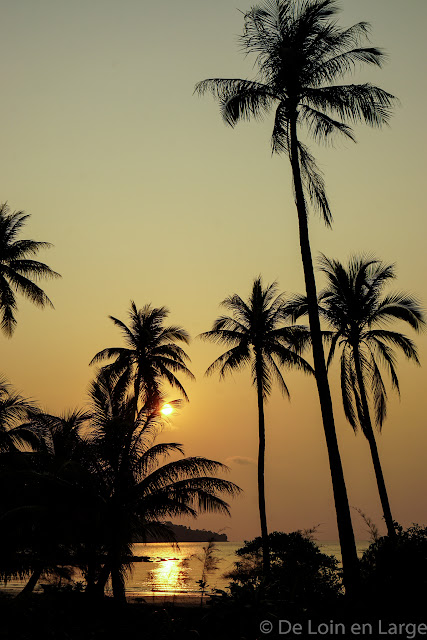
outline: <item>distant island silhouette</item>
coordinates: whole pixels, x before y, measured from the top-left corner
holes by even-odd
[[[165,522],[165,526],[169,527],[174,534],[177,542],[206,542],[210,540],[217,542],[227,542],[228,540],[227,535],[223,533],[222,534],[208,530],[202,529],[195,529],[182,525],[174,524],[171,522]],[[143,541],[141,536],[135,536],[134,542],[142,542],[146,541],[147,543],[158,542],[169,542],[166,538],[156,538],[148,535]]]

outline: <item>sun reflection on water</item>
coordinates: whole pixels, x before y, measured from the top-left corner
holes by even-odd
[[[187,569],[189,561],[177,559],[166,559],[159,562],[157,567],[153,568],[149,573],[148,578],[152,591],[159,591],[173,593],[181,591],[185,591],[189,578]]]

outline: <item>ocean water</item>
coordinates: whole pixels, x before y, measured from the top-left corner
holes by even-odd
[[[138,562],[134,564],[133,571],[127,582],[126,589],[128,595],[142,595],[147,596],[183,594],[194,595],[200,593],[200,588],[196,581],[201,579],[203,564],[203,549],[207,543],[198,542],[192,543],[179,543],[179,548],[174,548],[169,544],[159,543],[134,545],[134,555],[145,555],[151,558],[152,562]],[[232,569],[237,558],[235,552],[244,544],[240,542],[220,542],[215,544],[216,550],[214,555],[218,558],[218,569],[207,576],[208,590],[217,589],[226,589],[229,579],[223,576]],[[335,556],[341,563],[341,555],[339,542],[318,542],[323,553]],[[369,546],[369,542],[364,541],[357,544],[358,555],[362,555],[364,550]]]
[[[197,582],[202,576],[204,552],[207,543],[199,542],[194,543],[184,542],[176,546],[167,543],[135,544],[133,552],[137,556],[145,556],[151,559],[147,562],[135,562],[126,583],[126,592],[127,596],[151,598],[186,595],[197,597],[200,593],[200,588]],[[230,581],[223,576],[234,567],[234,563],[237,559],[236,550],[242,546],[242,542],[217,542],[214,554],[218,561],[217,569],[207,576],[207,592],[217,589],[225,589]],[[338,542],[317,542],[323,553],[334,555],[341,561],[340,547]],[[14,580],[5,585],[0,582],[0,589],[13,590],[21,589],[26,581]],[[368,546],[369,542],[357,542],[357,548],[359,557]],[[75,581],[82,579],[77,571],[73,577]],[[36,590],[41,590],[41,586],[37,585]]]

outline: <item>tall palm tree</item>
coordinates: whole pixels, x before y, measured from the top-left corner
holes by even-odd
[[[320,211],[329,226],[332,219],[322,176],[308,147],[299,140],[298,129],[305,126],[315,140],[328,142],[337,134],[354,140],[351,128],[347,123],[363,121],[372,126],[380,126],[387,122],[394,99],[389,93],[370,84],[341,84],[342,78],[360,62],[380,67],[384,56],[380,48],[361,46],[370,26],[364,21],[345,29],[340,28],[333,19],[338,9],[336,0],[265,0],[263,6],[255,6],[245,14],[244,32],[241,38],[242,49],[257,56],[259,75],[256,81],[241,79],[207,79],[195,86],[199,95],[209,91],[219,100],[222,115],[226,123],[233,127],[239,120],[261,117],[275,107],[275,117],[272,138],[272,152],[286,153],[290,159],[299,228],[300,245],[308,304],[315,373],[329,458],[346,587],[350,589],[358,574],[356,549],[346,489],[336,435],[331,398],[326,369],[318,311],[315,279],[308,230],[307,196]]]
[[[375,423],[380,431],[386,415],[387,394],[380,366],[384,365],[391,378],[392,388],[399,392],[399,384],[396,372],[395,347],[409,359],[419,364],[417,350],[413,341],[401,333],[387,328],[392,321],[405,322],[418,332],[425,323],[421,307],[415,298],[403,292],[384,294],[384,289],[390,280],[395,277],[394,265],[387,265],[378,260],[361,257],[352,257],[347,268],[337,260],[331,260],[323,256],[321,260],[321,269],[327,278],[327,285],[319,296],[319,308],[322,316],[326,319],[333,331],[328,359],[328,363],[332,361],[338,347],[341,351],[341,387],[344,410],[347,419],[355,431],[360,427],[369,444],[385,521],[389,536],[395,535],[394,525],[376,443],[369,406],[373,407]]]
[[[122,386],[133,384],[133,392],[136,414],[140,398],[144,404],[156,405],[161,394],[161,382],[166,381],[181,392],[184,398],[188,399],[184,388],[175,374],[180,372],[191,379],[195,379],[186,364],[190,359],[184,350],[175,343],[180,342],[188,345],[189,337],[186,331],[178,326],[164,326],[164,322],[170,312],[165,307],[153,308],[149,304],[138,310],[135,304],[132,300],[129,313],[130,321],[129,327],[115,317],[109,316],[112,321],[122,331],[127,347],[106,348],[96,354],[90,364],[98,363],[114,357],[114,363],[105,366],[103,370],[120,376]]]
[[[299,354],[301,347],[305,344],[308,332],[304,326],[283,326],[289,316],[283,295],[277,295],[276,283],[263,287],[261,277],[254,279],[251,295],[247,303],[241,297],[235,294],[225,299],[221,305],[232,312],[232,316],[221,316],[214,323],[212,330],[202,334],[202,338],[231,347],[214,361],[207,370],[208,375],[218,369],[221,376],[247,365],[251,366],[252,380],[257,392],[259,435],[258,464],[258,494],[261,531],[263,543],[263,563],[264,573],[268,574],[270,565],[269,560],[268,535],[265,500],[265,482],[264,478],[265,458],[265,430],[264,403],[271,391],[273,379],[277,380],[283,393],[289,397],[288,388],[280,370],[282,366],[299,368],[306,372],[313,372],[311,367]]]
[[[47,305],[53,307],[52,302],[44,292],[34,281],[44,277],[53,278],[61,276],[45,264],[32,259],[40,250],[52,246],[47,242],[28,240],[18,240],[17,237],[29,216],[21,211],[10,213],[9,207],[5,203],[0,205],[0,311],[1,317],[0,326],[6,336],[11,337],[17,322],[14,314],[17,308],[16,293],[21,293],[33,303],[42,308]]]
[[[98,479],[99,489],[105,504],[105,512],[103,525],[105,554],[105,562],[97,583],[103,591],[107,578],[111,575],[114,598],[124,600],[124,579],[130,564],[132,541],[135,535],[144,536],[169,534],[163,521],[172,516],[196,516],[201,510],[229,514],[228,504],[220,496],[234,496],[241,490],[233,483],[216,477],[217,472],[225,472],[228,468],[217,462],[201,457],[180,458],[166,463],[168,457],[183,454],[182,444],[174,443],[154,443],[162,421],[158,409],[149,404],[142,407],[135,419],[133,402],[116,389],[111,377],[102,372],[91,388],[92,408],[92,428],[88,442],[92,450],[93,472]],[[120,376],[114,379],[120,383]]]

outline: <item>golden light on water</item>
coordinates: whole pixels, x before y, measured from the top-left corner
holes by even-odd
[[[173,412],[173,408],[170,404],[166,403],[167,404],[164,404],[161,410],[161,413],[166,416],[168,416]]]
[[[158,563],[158,567],[151,572],[151,584],[152,590],[172,593],[184,590],[189,579],[186,562],[179,559],[166,559]]]

